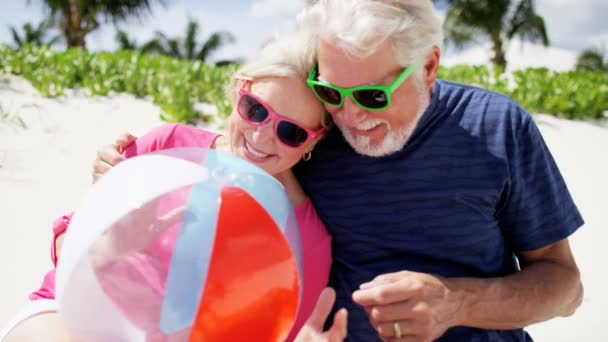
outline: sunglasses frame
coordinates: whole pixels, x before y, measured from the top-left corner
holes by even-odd
[[[272,119],[273,123],[273,130],[277,141],[284,146],[291,148],[299,148],[308,142],[324,133],[325,129],[323,127],[317,130],[312,130],[305,127],[301,124],[278,113],[269,105],[264,101],[244,88],[246,81],[239,91],[239,96],[236,109],[240,117],[249,124],[253,126],[262,126]],[[303,130],[307,133],[307,139],[296,146],[290,145],[284,142],[278,134],[278,126],[281,121],[284,121],[296,126]],[[241,113],[241,103],[246,96],[252,98],[265,108],[268,113],[265,119],[260,122],[254,121],[248,118],[245,114]]]
[[[415,60],[415,62],[406,67],[396,79],[390,85],[365,85],[346,88],[339,87],[327,82],[320,81],[315,79],[318,75],[318,62],[310,72],[307,81],[307,83],[314,93],[317,98],[322,102],[333,107],[342,107],[347,96],[358,106],[366,110],[375,111],[383,110],[391,106],[391,95],[418,67],[422,59],[420,57]],[[377,91],[382,91],[385,95],[387,99],[386,104],[382,107],[368,107],[359,102],[354,95],[355,92],[364,90]],[[317,92],[315,86],[325,87],[333,90],[339,93],[340,97],[340,102],[336,104],[331,103],[323,99]]]

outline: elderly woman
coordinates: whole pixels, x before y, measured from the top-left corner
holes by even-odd
[[[230,118],[230,135],[225,139],[219,134],[202,129],[176,124],[162,126],[146,134],[125,148],[124,153],[116,156],[118,160],[154,151],[176,147],[194,147],[224,149],[261,167],[282,183],[295,210],[302,238],[305,281],[301,305],[293,328],[287,340],[312,341],[342,340],[346,334],[346,311],[340,312],[334,321],[334,325],[327,333],[322,331],[323,323],[333,303],[334,295],[332,290],[323,290],[327,284],[331,262],[331,239],[310,201],[290,169],[301,160],[308,160],[315,145],[321,138],[329,120],[322,106],[306,84],[306,78],[313,65],[314,57],[314,44],[307,32],[299,31],[278,38],[270,43],[253,59],[234,74],[227,90],[235,106]],[[54,302],[54,269],[46,277],[40,290],[32,294],[31,310],[16,320],[8,329],[10,333],[4,341],[17,341],[36,340],[42,336],[47,340],[54,335],[59,341],[66,338]],[[67,215],[57,221],[54,228],[53,261],[57,261],[63,234],[69,226],[71,215]],[[150,276],[141,274],[142,281],[150,281]],[[37,305],[35,300],[44,300],[45,305]],[[167,258],[159,261],[169,267]]]

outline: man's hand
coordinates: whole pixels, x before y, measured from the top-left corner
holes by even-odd
[[[347,310],[341,309],[335,314],[332,326],[328,331],[323,331],[324,323],[331,310],[335,300],[335,294],[334,290],[330,288],[326,288],[322,292],[311,315],[296,337],[295,342],[341,342],[346,338],[347,332]]]
[[[114,166],[126,158],[121,154],[138,138],[128,133],[126,133],[119,136],[113,144],[104,146],[98,149],[96,158],[93,162],[93,169],[92,178],[94,183],[104,174]]]
[[[399,341],[431,341],[441,336],[448,328],[457,325],[457,315],[462,305],[462,300],[454,299],[449,287],[445,278],[427,274],[405,271],[381,275],[370,282],[362,284],[359,289],[353,293],[353,300],[364,307],[369,316],[370,322],[384,340]]]

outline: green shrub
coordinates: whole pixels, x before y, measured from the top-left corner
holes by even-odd
[[[517,70],[512,73],[512,81],[500,70],[493,70],[485,66],[469,66],[459,65],[448,68],[440,67],[439,77],[448,80],[475,85],[507,95],[519,103],[527,110],[531,112],[550,114],[571,119],[580,119],[591,118],[596,119],[605,117],[608,112],[608,73],[599,71],[578,71],[558,72],[549,70],[545,68],[530,68],[522,70]]]
[[[22,76],[27,79],[45,96],[62,96],[66,89],[78,88],[85,89],[90,95],[106,95],[112,92],[125,92],[140,97],[149,97],[164,110],[164,120],[189,123],[199,119],[223,121],[231,111],[231,103],[224,97],[224,88],[233,72],[238,66],[233,65],[222,67],[207,65],[197,61],[180,60],[167,57],[147,55],[127,50],[113,53],[107,52],[90,52],[78,49],[59,52],[46,47],[26,46],[17,51],[0,44],[0,70]],[[530,112],[551,114],[572,119],[597,118],[605,117],[608,112],[608,73],[599,71],[582,71],[556,72],[541,67],[515,71],[510,75],[503,74],[502,70],[483,66],[466,66],[440,67],[439,78],[480,86],[512,97]],[[198,102],[209,103],[217,107],[217,114],[198,112],[194,105]]]
[[[92,96],[102,96],[114,92],[125,92],[140,97],[149,97],[165,111],[164,120],[189,123],[199,119],[210,120],[214,119],[210,113],[202,113],[195,110],[194,105],[197,101],[216,105],[218,118],[222,120],[228,116],[231,110],[231,103],[224,98],[224,86],[237,66],[229,66],[219,67],[194,61],[173,59],[168,57],[147,55],[127,50],[114,53],[106,52],[90,52],[80,49],[70,49],[64,52],[53,51],[47,47],[27,46],[17,51],[0,45],[0,70],[22,76],[30,81],[43,95],[53,97],[63,95],[66,89],[80,88],[85,90]]]

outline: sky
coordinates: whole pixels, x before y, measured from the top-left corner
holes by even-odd
[[[200,40],[205,39],[210,33],[223,30],[232,32],[236,38],[236,43],[222,48],[213,56],[212,60],[239,58],[247,58],[253,55],[261,45],[277,33],[291,28],[296,14],[305,5],[303,0],[166,0],[166,8],[155,4],[152,14],[142,19],[133,18],[125,23],[119,24],[120,28],[128,32],[140,44],[151,38],[155,31],[161,31],[170,36],[183,36],[188,18],[196,19],[200,25]],[[604,19],[608,11],[608,0],[536,0],[537,11],[545,20],[552,46],[563,49],[578,52],[592,45],[604,46],[608,50],[608,20]],[[0,43],[12,43],[9,26],[19,27],[26,22],[38,23],[44,16],[41,0],[0,0]],[[114,36],[115,28],[111,23],[87,36],[87,47],[93,50],[114,50],[116,46]],[[437,11],[440,17],[444,13]]]

